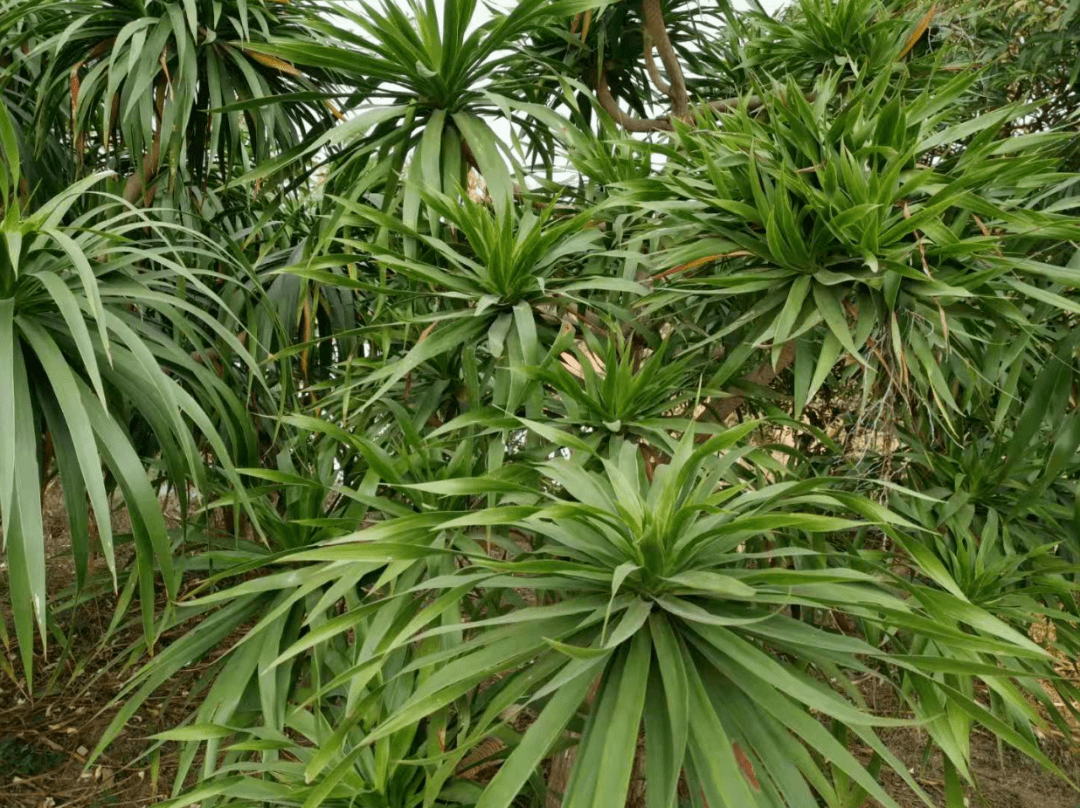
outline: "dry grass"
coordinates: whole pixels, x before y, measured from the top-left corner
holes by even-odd
[[[90,767],[86,765],[92,751],[118,709],[112,702],[125,681],[124,653],[141,635],[135,626],[111,636],[108,646],[100,643],[116,605],[111,596],[89,603],[76,618],[81,629],[74,633],[68,653],[59,659],[37,658],[33,693],[19,674],[21,669],[14,653],[8,658],[17,678],[0,680],[0,805],[4,808],[97,808],[152,805],[164,798],[176,764],[170,754],[147,756],[150,735],[175,725],[187,711],[181,700],[173,700],[164,692],[144,704],[115,742]]]
[[[118,708],[112,703],[131,671],[127,653],[141,638],[141,628],[133,621],[109,636],[108,629],[116,610],[116,597],[111,593],[86,600],[76,611],[58,614],[56,623],[66,636],[67,645],[51,639],[48,658],[37,649],[33,688],[24,680],[16,648],[6,651],[8,674],[0,673],[0,808],[113,808],[152,805],[167,797],[166,789],[171,785],[175,762],[170,752],[148,758],[149,736],[175,725],[187,712],[181,700],[168,698],[174,691],[184,692],[183,682],[172,683],[137,712],[119,737],[89,768],[87,760]],[[61,492],[55,482],[45,490],[43,508],[50,591],[59,592],[74,583],[67,519]],[[113,529],[118,534],[131,530],[126,511],[119,507],[113,514]],[[0,575],[0,618],[11,627],[5,580]],[[100,558],[91,560],[91,575],[102,574],[105,565]],[[167,514],[175,514],[175,496],[163,503]],[[117,564],[125,563],[122,552]]]

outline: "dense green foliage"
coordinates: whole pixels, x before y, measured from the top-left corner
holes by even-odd
[[[1068,735],[1080,692],[1053,665],[1080,652],[1080,259],[1077,5],[954,3],[932,8],[871,0],[801,0],[778,16],[673,0],[525,0],[498,12],[465,0],[365,4],[359,0],[0,0],[0,504],[11,633],[28,682],[44,646],[62,645],[80,600],[115,589],[118,629],[137,598],[141,641],[123,656],[130,678],[98,755],[170,676],[209,658],[188,720],[156,741],[182,744],[173,806],[619,806],[638,777],[647,808],[898,805],[881,783],[888,770],[930,806],[934,802],[876,734],[881,727],[918,725],[943,761],[947,807],[964,806],[972,733],[981,728],[1058,775],[1035,730],[1050,723]],[[48,579],[40,492],[58,475],[70,520],[76,586],[58,601]],[[181,524],[170,527],[160,504],[166,489],[180,500]],[[890,713],[866,703],[868,681],[892,694]],[[118,502],[131,514],[129,536],[110,527]],[[1033,625],[1053,623],[1053,648],[1030,639]]]

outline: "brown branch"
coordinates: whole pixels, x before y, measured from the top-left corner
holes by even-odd
[[[759,96],[753,95],[745,98],[737,97],[716,100],[707,102],[707,106],[717,112],[729,112],[737,109],[744,104],[747,111],[755,111],[764,106],[765,100]],[[811,91],[803,94],[804,99],[809,103],[813,103],[817,98],[817,94]]]
[[[601,71],[597,82],[596,93],[600,105],[617,123],[630,132],[672,131],[673,127],[669,118],[647,119],[634,118],[620,109],[608,86],[605,71]],[[746,97],[734,97],[706,102],[705,105],[715,112],[724,113],[733,111],[743,106],[749,113],[760,109],[765,105],[765,100],[758,95]],[[664,89],[656,81],[664,82],[651,56],[648,40],[646,46],[646,66],[653,81],[659,89]],[[817,97],[816,92],[807,92],[803,96],[808,103],[812,103]],[[687,114],[684,118],[692,120],[698,117]],[[671,117],[680,117],[673,114]]]
[[[643,57],[647,73],[656,89],[669,96],[672,106],[672,114],[666,118],[646,119],[636,118],[622,111],[608,86],[605,66],[600,66],[596,83],[596,95],[601,107],[621,126],[629,132],[673,131],[672,118],[694,123],[699,116],[691,113],[689,96],[681,66],[669,36],[659,0],[642,0],[641,6],[644,23],[643,40]],[[727,98],[705,102],[705,106],[716,112],[729,112],[744,106],[750,112],[765,106],[765,100],[759,96]],[[653,57],[654,46],[658,51],[669,80],[665,80]],[[816,93],[810,92],[803,96],[809,102],[816,100]],[[571,33],[576,32],[580,14],[571,25]]]
[[[133,204],[143,195],[156,171],[160,155],[160,131],[155,136],[149,155],[143,166],[128,177],[123,192],[123,199],[129,203]],[[146,194],[152,196],[152,188]]]
[[[596,94],[601,106],[617,123],[630,132],[672,131],[673,127],[668,119],[638,119],[624,113],[611,93],[607,83],[606,72],[601,68],[597,81]]]
[[[668,93],[672,103],[672,114],[674,118],[685,119],[689,112],[689,97],[680,63],[670,40],[659,0],[642,0],[642,14],[647,35],[655,44],[669,79],[670,85]]]
[[[759,109],[764,103],[763,99],[758,96],[751,96],[744,101],[741,97],[735,97],[724,99],[715,100],[707,102],[708,107],[717,112],[730,112],[739,108],[740,103],[745,103],[748,111],[753,111]]]
[[[657,90],[666,95],[670,95],[671,91],[671,86],[662,76],[657,66],[653,57],[653,44],[648,32],[645,32],[643,37],[644,43],[643,55],[647,71],[650,78]]]

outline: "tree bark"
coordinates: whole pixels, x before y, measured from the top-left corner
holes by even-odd
[[[657,66],[653,57],[653,43],[647,31],[644,35],[644,46],[643,55],[648,74],[656,89],[669,96],[671,91],[671,86],[662,76]]]
[[[154,141],[149,156],[140,169],[138,169],[127,178],[123,192],[123,197],[129,204],[135,204],[141,196],[145,196],[149,185],[157,170],[160,153],[160,136],[154,138]]]
[[[641,119],[635,118],[625,113],[620,109],[607,84],[606,72],[602,68],[598,75],[596,91],[601,107],[620,125],[629,132],[673,131],[673,127],[668,119]]]
[[[668,94],[672,104],[672,114],[674,118],[685,119],[689,113],[689,98],[682,69],[669,37],[659,0],[642,0],[642,12],[647,36],[654,42],[669,80],[669,89]]]

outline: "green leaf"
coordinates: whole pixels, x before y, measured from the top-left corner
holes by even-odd
[[[476,808],[508,808],[537,769],[582,703],[591,687],[593,679],[583,676],[573,680],[558,690],[525,733],[521,740],[490,781],[476,804]]]
[[[185,742],[190,741],[201,741],[228,737],[237,733],[236,729],[211,723],[195,723],[158,733],[150,737],[160,740]]]
[[[861,356],[858,348],[854,343],[841,302],[842,298],[842,293],[820,284],[814,284],[813,291],[814,299],[821,314],[833,335],[850,355],[864,365],[865,361]]]

